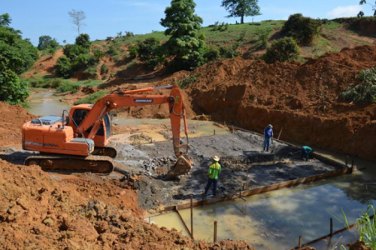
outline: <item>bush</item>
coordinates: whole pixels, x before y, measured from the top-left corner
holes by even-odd
[[[302,16],[302,14],[293,14],[295,15],[291,15],[282,28],[281,33],[285,36],[293,37],[300,45],[311,45],[315,36],[319,33],[321,25],[321,22],[317,20]]]
[[[90,48],[90,38],[88,34],[80,34],[76,39],[75,43],[76,45],[87,49]]]
[[[264,60],[268,63],[273,63],[279,61],[281,62],[286,61],[290,61],[295,59],[298,57],[299,53],[298,45],[294,39],[290,37],[286,37],[275,41],[272,44],[267,50],[263,57]]]
[[[22,83],[16,73],[11,70],[7,69],[2,69],[0,72],[0,101],[5,101],[11,104],[16,104],[24,102],[28,96],[28,93],[27,84],[23,82]]]
[[[55,67],[55,74],[58,76],[65,78],[69,78],[71,74],[72,70],[72,66],[69,59],[65,56],[63,56],[58,59],[56,64]]]
[[[237,45],[230,47],[220,47],[219,52],[221,57],[226,58],[233,58],[239,55],[239,52],[237,52]]]
[[[39,38],[39,42],[37,48],[40,50],[48,50],[49,52],[51,51],[55,51],[59,46],[58,42],[54,39],[49,36],[40,36]]]
[[[76,59],[79,55],[88,53],[88,49],[81,46],[75,45],[66,45],[63,50],[65,56],[73,61],[76,60]]]
[[[107,74],[109,70],[107,66],[104,64],[102,64],[100,69],[100,73],[101,75],[106,74]]]
[[[160,45],[159,41],[154,38],[149,38],[137,44],[137,52],[139,57],[141,61],[147,61],[151,59],[155,58],[158,53],[159,47],[160,49]]]
[[[179,87],[183,89],[187,87],[195,82],[196,82],[197,78],[195,75],[190,75],[192,76],[189,76],[183,79],[178,82]]]
[[[204,57],[207,62],[210,61],[212,61],[218,59],[220,57],[220,53],[218,49],[214,48],[207,48],[204,54]]]
[[[88,54],[80,54],[74,61],[72,65],[72,69],[75,70],[84,70],[90,67],[91,66],[95,65],[97,62],[97,61],[92,55]]]
[[[131,45],[128,47],[128,51],[130,59],[133,59],[137,57],[138,53],[138,51],[137,53],[138,49],[137,45]]]
[[[367,69],[360,72],[358,76],[358,80],[360,83],[356,85],[341,93],[340,98],[344,101],[349,102],[353,102],[360,105],[364,105],[374,103],[376,102],[376,68],[370,68],[372,69]]]

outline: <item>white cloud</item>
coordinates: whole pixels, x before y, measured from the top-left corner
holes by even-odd
[[[358,5],[351,5],[347,6],[339,6],[335,8],[328,13],[328,17],[331,18],[347,17],[351,17],[355,16],[362,10],[362,6]]]

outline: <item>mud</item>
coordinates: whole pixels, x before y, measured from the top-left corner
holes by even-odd
[[[123,169],[130,172],[132,179],[131,183],[137,191],[140,206],[152,213],[156,212],[166,206],[171,206],[185,202],[193,195],[194,199],[203,199],[202,194],[207,181],[207,170],[212,156],[217,155],[221,156],[222,171],[218,188],[218,196],[227,196],[238,192],[244,188],[248,189],[303,177],[315,175],[335,170],[334,166],[327,165],[315,159],[306,162],[301,159],[300,149],[275,141],[271,148],[271,152],[261,152],[262,148],[263,138],[256,134],[241,131],[227,132],[225,133],[200,136],[189,139],[189,149],[188,153],[193,163],[193,167],[190,173],[174,180],[167,179],[166,174],[171,166],[175,163],[176,159],[172,154],[173,150],[171,141],[158,141],[151,143],[150,140],[140,144],[125,144],[124,137],[120,144],[121,135],[117,135],[111,145],[118,149],[119,155],[115,160],[123,165]],[[163,134],[169,133],[166,129],[159,132]],[[125,178],[123,182],[129,182]],[[132,135],[127,138],[134,138]]]

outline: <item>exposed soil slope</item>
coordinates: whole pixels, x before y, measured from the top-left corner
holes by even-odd
[[[340,53],[326,54],[316,60],[312,59],[302,65],[295,63],[285,63],[267,64],[263,61],[245,60],[239,58],[206,65],[192,73],[198,78],[197,82],[190,87],[189,92],[195,112],[210,114],[215,120],[231,122],[243,127],[261,131],[266,124],[273,123],[277,132],[283,129],[282,138],[304,144],[309,144],[360,156],[365,158],[376,159],[376,104],[361,107],[351,104],[341,103],[338,99],[339,94],[348,87],[356,83],[356,77],[360,70],[376,66],[376,46],[363,46],[352,49],[343,49]]]
[[[39,58],[35,63],[32,68],[27,71],[27,72],[23,74],[23,77],[28,78],[32,77],[35,75],[42,76],[49,75],[53,75],[53,71],[57,61],[63,54],[63,49],[59,49],[52,55],[46,55]]]
[[[19,146],[21,143],[21,128],[23,124],[27,121],[31,120],[34,117],[28,113],[22,108],[18,106],[13,106],[3,102],[0,102],[0,147]]]
[[[10,164],[0,159],[0,241],[3,249],[144,249],[222,249],[251,249],[243,242],[226,241],[213,245],[202,242],[194,242],[178,233],[146,223],[141,217],[142,211],[138,209],[136,193],[132,190],[122,186],[118,183],[95,175],[87,175],[69,176],[56,174],[52,175],[41,171],[38,167],[22,167]]]

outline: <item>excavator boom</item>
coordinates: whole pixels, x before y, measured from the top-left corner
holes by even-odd
[[[81,165],[84,172],[88,169],[92,168],[94,172],[111,172],[113,167],[103,163],[104,159],[93,159],[92,154],[108,155],[114,157],[116,157],[116,150],[107,146],[111,131],[111,122],[108,115],[108,111],[125,107],[166,104],[169,106],[173,146],[175,155],[178,159],[179,163],[183,162],[185,168],[190,169],[190,163],[185,156],[188,146],[181,144],[180,132],[183,125],[185,135],[188,143],[187,126],[185,114],[185,110],[181,93],[177,86],[163,86],[125,91],[118,91],[107,95],[98,100],[93,106],[85,104],[81,105],[73,106],[70,111],[67,120],[63,112],[62,117],[57,117],[51,116],[38,118],[24,124],[23,127],[23,147],[25,150],[38,151],[47,155],[39,156],[34,156],[25,162],[28,165],[32,163],[42,165],[44,170],[78,170],[77,166],[66,166],[65,162]],[[167,89],[171,90],[169,95],[148,95],[146,93],[162,89]],[[84,164],[82,159],[87,160],[90,164]],[[72,158],[67,161],[59,158]],[[181,152],[184,147],[186,152]],[[79,162],[76,157],[80,157]]]

